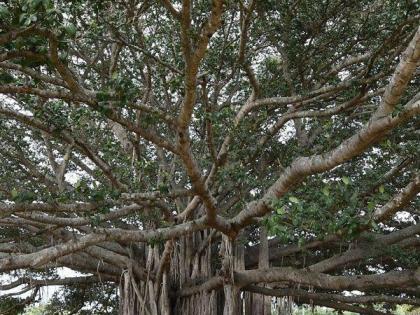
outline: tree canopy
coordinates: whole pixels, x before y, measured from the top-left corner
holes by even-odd
[[[39,299],[42,286],[62,286],[44,311],[51,314],[269,314],[274,310],[284,315],[296,304],[319,305],[364,314],[388,314],[399,304],[420,306],[419,170],[420,54],[419,2],[408,0],[233,1],[229,0],[104,0],[13,0],[0,2],[0,271],[0,313],[15,314]],[[78,274],[66,277],[58,271],[65,266]]]

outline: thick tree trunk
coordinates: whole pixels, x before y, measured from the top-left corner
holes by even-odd
[[[138,281],[135,275],[131,270],[127,270],[121,278],[120,289],[120,315],[142,314],[159,315],[213,315],[270,314],[270,312],[261,313],[260,311],[255,312],[258,307],[271,307],[271,303],[261,304],[267,300],[263,298],[255,299],[256,294],[252,294],[251,298],[247,298],[251,294],[241,294],[240,288],[236,286],[233,280],[233,270],[245,270],[244,257],[244,245],[239,241],[234,241],[224,237],[219,250],[213,243],[212,236],[209,231],[195,233],[181,238],[176,241],[168,241],[163,250],[158,251],[158,246],[145,248],[145,261],[136,260],[152,274],[157,275],[154,279],[149,278],[148,281]],[[188,296],[176,297],[175,293],[182,288],[198,284],[215,275],[223,275],[225,282],[222,290],[207,292],[202,292]]]
[[[132,272],[125,272],[120,284],[120,315],[142,314],[159,315],[170,315],[185,314],[204,315],[223,314],[218,306],[223,305],[224,295],[214,291],[198,293],[190,296],[175,298],[174,293],[181,288],[196,284],[214,275],[217,270],[217,266],[212,264],[212,244],[210,232],[204,231],[183,237],[172,243],[167,242],[163,251],[159,251],[157,246],[146,249],[144,255],[146,262],[139,261],[143,268],[146,263],[146,269],[152,274],[157,275],[155,279],[150,278],[146,281],[137,281]]]
[[[180,239],[177,243],[172,259],[170,269],[172,287],[178,289],[201,282],[215,274],[216,270],[215,265],[212,265],[212,257],[216,254],[212,252],[212,236],[208,230],[203,232],[198,232]],[[210,292],[203,292],[186,297],[176,299],[173,314],[184,314],[207,315],[218,314],[217,307],[221,297],[216,291]]]

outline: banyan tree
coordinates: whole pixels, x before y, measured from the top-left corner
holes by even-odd
[[[0,314],[20,314],[26,306],[42,301],[45,314],[209,314],[289,314],[302,305],[319,306],[362,314],[391,314],[397,305],[420,306],[419,142],[420,84],[419,76],[420,54],[419,3],[411,0],[298,0],[158,0],[68,0],[1,0],[0,5]],[[46,294],[45,287],[55,286],[55,294]]]

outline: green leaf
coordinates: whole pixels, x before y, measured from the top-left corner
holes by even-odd
[[[76,35],[77,30],[76,26],[72,23],[67,23],[64,27],[65,32],[70,36],[73,37]]]
[[[326,186],[324,186],[322,190],[322,193],[326,196],[328,197],[330,195],[329,188]]]
[[[7,7],[3,5],[0,5],[0,17],[3,18],[8,17],[6,16],[10,15],[10,13]]]
[[[113,190],[109,193],[109,197],[113,199],[119,199],[121,195],[121,192],[117,190]]]
[[[51,0],[42,0],[42,3],[45,9],[48,9],[52,7],[52,3]]]
[[[345,185],[349,185],[350,184],[350,180],[347,176],[343,176],[341,179],[342,181]]]
[[[94,191],[92,194],[91,199],[96,202],[99,202],[104,200],[105,198],[105,192],[100,190],[98,191]]]
[[[293,196],[290,196],[289,199],[289,201],[296,204],[299,203],[299,199]]]
[[[380,193],[383,194],[385,190],[384,185],[380,185],[378,190],[379,190]]]
[[[33,8],[37,8],[42,2],[42,0],[31,0],[30,3],[31,7]]]
[[[162,193],[169,193],[169,188],[168,186],[164,184],[160,184],[158,188],[158,190]]]
[[[11,74],[5,72],[1,72],[0,75],[0,83],[4,84],[8,84],[13,82],[15,81],[14,77],[10,75]]]
[[[35,200],[35,196],[32,192],[28,191],[22,191],[24,192],[20,193],[17,199],[21,202],[31,202]]]
[[[19,23],[22,24],[26,21],[27,15],[26,13],[22,13],[21,15],[20,13],[19,19]]]
[[[19,193],[18,192],[16,189],[17,188],[13,188],[10,193],[12,198],[12,199],[16,199]]]
[[[281,207],[279,207],[276,209],[276,213],[279,215],[283,215],[285,212],[284,208],[282,205]]]
[[[110,96],[108,92],[102,91],[100,91],[96,93],[96,97],[99,102],[104,102],[109,100],[110,98]]]
[[[110,212],[110,208],[105,206],[103,207],[101,207],[98,209],[100,213],[105,214],[111,213]]]

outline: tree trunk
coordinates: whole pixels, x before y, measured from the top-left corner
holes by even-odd
[[[203,232],[199,232],[180,238],[176,245],[170,265],[171,285],[176,290],[199,282],[213,274],[211,266],[211,242],[208,230]],[[215,314],[216,300],[214,293],[203,292],[186,297],[178,298],[174,301],[173,310],[173,314],[195,314],[199,315],[210,314]],[[202,245],[207,241],[209,243],[205,246]]]
[[[247,302],[246,304],[247,306],[245,314],[246,315],[256,314],[267,315],[271,314],[271,298],[260,294],[252,293],[247,293],[246,296]],[[263,225],[260,229],[260,234],[259,257],[259,261],[258,268],[268,268],[269,266],[268,240],[267,229]]]
[[[225,298],[216,292],[202,292],[186,297],[174,298],[174,293],[178,290],[199,283],[216,274],[217,268],[212,265],[212,244],[210,232],[204,231],[183,237],[172,243],[166,243],[163,252],[159,254],[158,246],[153,247],[149,246],[145,251],[146,263],[139,261],[152,274],[157,275],[155,279],[149,279],[145,281],[137,281],[135,275],[129,271],[125,272],[120,284],[120,307],[119,314],[124,315],[142,314],[159,315],[171,315],[184,314],[205,315],[222,314],[218,308]]]
[[[259,307],[271,307],[271,303],[261,305],[266,299],[255,299],[256,294],[252,294],[252,298],[246,298],[251,295],[247,293],[241,295],[240,288],[236,286],[233,280],[233,270],[245,270],[244,257],[244,246],[240,242],[223,237],[219,251],[215,245],[210,231],[202,231],[180,238],[172,243],[166,243],[164,249],[159,251],[158,246],[145,248],[145,261],[137,260],[138,264],[146,267],[150,274],[158,275],[155,280],[150,278],[146,281],[139,281],[130,268],[122,276],[120,286],[120,315],[142,314],[159,315],[213,315],[270,314],[270,312],[254,312]],[[196,285],[215,275],[223,275],[225,282],[222,290],[207,292],[203,291],[199,293],[183,297],[175,297],[175,292],[183,288]],[[168,264],[164,265],[166,259]]]

